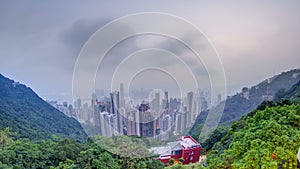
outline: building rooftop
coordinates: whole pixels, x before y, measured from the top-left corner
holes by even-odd
[[[171,142],[169,143],[165,146],[157,147],[153,147],[149,149],[149,151],[159,155],[162,156],[170,155],[172,151],[176,150],[187,149],[200,146],[200,144],[194,139],[190,136],[184,136],[180,138],[179,141]]]
[[[200,146],[200,144],[195,140],[191,137],[189,136],[185,136],[181,138],[181,142],[180,140],[182,146],[186,149],[187,148],[191,148],[196,146]]]

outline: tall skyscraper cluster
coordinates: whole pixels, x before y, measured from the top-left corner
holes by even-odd
[[[207,102],[205,98],[194,92],[188,92],[185,98],[169,98],[169,94],[168,91],[160,92],[154,92],[153,97],[149,100],[145,99],[136,105],[130,104],[134,102],[126,97],[124,91],[124,85],[120,83],[120,89],[117,91],[111,92],[108,97],[104,96],[98,97],[94,92],[92,95],[91,105],[89,106],[80,99],[78,99],[75,103],[74,109],[77,115],[77,119],[82,123],[89,135],[90,134],[99,134],[104,136],[123,135],[136,135],[142,137],[150,137],[164,140],[168,140],[170,136],[185,134],[192,125],[200,111],[207,111]]]

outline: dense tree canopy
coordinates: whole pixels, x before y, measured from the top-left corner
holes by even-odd
[[[287,168],[297,168],[298,162],[296,155],[300,145],[300,104],[293,104],[288,101],[283,100],[276,105],[267,106],[261,105],[258,110],[251,114],[246,118],[241,119],[239,122],[232,126],[230,130],[235,132],[229,132],[227,137],[230,138],[229,135],[233,135],[233,139],[229,146],[229,148],[223,152],[219,153],[220,149],[215,145],[214,150],[209,153],[208,160],[211,168],[276,168],[280,167]],[[245,124],[240,129],[236,130],[235,128],[241,123]]]
[[[136,158],[124,157],[108,152],[99,145],[90,140],[83,143],[77,142],[73,139],[56,137],[56,139],[48,140],[41,140],[38,142],[33,142],[28,139],[19,139],[13,140],[13,134],[8,128],[0,131],[0,168],[14,168],[18,169],[29,168],[51,168],[55,169],[76,168],[95,168],[107,169],[130,168],[149,168],[158,169],[166,167],[161,162],[150,157],[148,158]],[[141,148],[145,150],[145,147]]]

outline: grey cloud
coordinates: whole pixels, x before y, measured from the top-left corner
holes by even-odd
[[[233,85],[231,91],[238,91],[240,86],[254,84],[275,73],[299,67],[299,32],[300,28],[299,15],[299,1],[288,2],[284,1],[272,1],[262,2],[257,0],[247,3],[235,1],[231,3],[226,2],[221,3],[194,1],[190,4],[185,2],[174,3],[173,1],[147,4],[136,1],[121,3],[93,1],[97,3],[83,3],[79,1],[37,1],[30,0],[24,1],[0,0],[0,57],[2,61],[0,65],[0,72],[30,85],[37,91],[46,92],[50,90],[57,91],[70,91],[73,66],[82,46],[91,34],[114,18],[137,12],[155,11],[169,13],[183,17],[202,29],[211,37],[223,60],[228,82]],[[126,40],[123,44],[115,46],[104,60],[104,76],[110,76],[116,65],[126,56],[144,47],[155,47],[172,51],[176,54],[183,57],[188,64],[195,68],[195,72],[200,76],[205,76],[207,73],[204,67],[195,65],[193,57],[188,57],[188,49],[178,42],[167,39],[147,43],[147,38],[137,43],[134,38]],[[132,31],[129,25],[121,25],[119,30]],[[183,38],[193,39],[193,35],[183,32]],[[161,62],[166,66],[172,66],[167,62]],[[138,43],[148,44],[143,46]],[[196,43],[202,43],[195,40]],[[146,61],[151,62],[151,59]]]
[[[69,48],[75,54],[76,58],[81,49],[90,36],[94,33],[99,29],[110,21],[109,19],[99,19],[95,20],[85,19],[80,19],[76,21],[69,27],[70,28],[64,30],[59,33],[59,36],[62,42],[66,44]]]

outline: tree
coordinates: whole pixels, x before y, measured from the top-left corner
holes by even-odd
[[[13,143],[13,138],[12,136],[16,133],[11,132],[10,129],[11,128],[5,128],[4,130],[0,130],[0,143],[2,147],[2,150],[6,149],[5,148]]]
[[[266,102],[256,110],[254,114],[238,121],[236,124],[240,124],[244,123],[243,127],[233,131],[233,128],[237,128],[237,125],[233,125],[230,130],[235,132],[231,133],[234,137],[227,150],[219,152],[212,150],[207,157],[207,160],[209,164],[209,168],[275,168],[297,168],[298,162],[294,152],[300,147],[300,104],[295,105],[286,100],[284,100],[276,105],[270,102]]]
[[[181,165],[183,164],[184,160],[185,159],[181,157],[180,159],[179,157],[179,161]]]
[[[175,159],[174,158],[170,158],[169,163],[171,164],[169,165],[174,165],[175,161]]]

